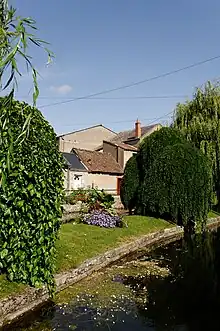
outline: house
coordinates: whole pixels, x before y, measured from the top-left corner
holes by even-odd
[[[83,149],[90,150],[94,150],[103,143],[104,140],[110,140],[116,137],[118,133],[116,133],[102,125],[98,125],[83,129],[69,133],[58,136],[57,139],[60,151],[70,153],[73,148]]]
[[[118,143],[111,141],[103,141],[103,142],[102,146],[98,147],[96,151],[110,153],[119,164],[124,169],[127,162],[133,155],[137,153],[138,148],[134,146],[126,144],[122,142],[118,142]]]
[[[160,129],[162,125],[158,124],[141,127],[141,123],[137,120],[133,130],[124,131],[117,134],[109,129],[101,125],[95,126],[63,135],[58,137],[59,147],[63,154],[65,161],[65,189],[70,190],[89,187],[97,187],[113,193],[120,194],[120,185],[126,163],[132,155],[137,153],[140,142],[147,136],[156,130]]]
[[[140,121],[138,119],[135,123],[135,128],[132,130],[124,131],[120,132],[115,136],[111,138],[111,142],[119,143],[122,142],[126,144],[138,147],[141,141],[146,137],[155,131],[160,129],[162,127],[161,124],[155,124],[147,126],[143,126],[142,128]]]
[[[63,152],[64,162],[65,160],[64,177],[64,187],[66,191],[70,191],[76,189],[84,187],[84,178],[86,173],[87,175],[87,169],[79,159],[74,153],[69,153]]]
[[[82,149],[78,149],[74,148],[71,153],[63,153],[64,158],[67,162],[66,161],[65,178],[65,190],[71,190],[79,188],[98,187],[100,190],[103,189],[113,194],[119,194],[120,187],[120,183],[123,173],[123,169],[110,153],[94,151]]]
[[[121,166],[124,170],[125,165],[132,155],[137,153],[140,142],[146,137],[155,131],[160,129],[162,125],[158,124],[141,127],[141,123],[137,120],[135,124],[135,128],[133,130],[123,131],[119,133],[110,140],[104,140],[101,146],[96,148],[97,151],[102,152],[106,152],[111,154]]]

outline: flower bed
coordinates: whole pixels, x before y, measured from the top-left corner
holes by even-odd
[[[90,225],[94,225],[107,228],[122,227],[123,227],[123,222],[121,218],[117,215],[111,215],[107,212],[103,210],[95,210],[89,214],[86,215],[83,219],[83,223],[89,224]]]
[[[110,194],[107,193],[103,190],[99,191],[96,187],[92,189],[80,189],[73,192],[66,198],[67,202],[71,203],[73,205],[77,205],[77,203],[81,202],[81,205],[79,213],[79,218],[80,222],[90,225],[94,225],[107,228],[123,227],[123,222],[120,216],[116,212],[115,208],[113,206],[115,202],[114,197]]]

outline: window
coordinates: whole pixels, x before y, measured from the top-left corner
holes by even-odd
[[[82,176],[80,175],[74,175],[74,180],[80,180]]]

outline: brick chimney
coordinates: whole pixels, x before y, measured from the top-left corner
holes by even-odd
[[[141,136],[141,124],[139,120],[137,119],[136,123],[135,124],[135,137],[140,138]]]

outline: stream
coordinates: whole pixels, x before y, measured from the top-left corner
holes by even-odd
[[[220,307],[220,229],[185,239],[157,248],[152,251],[144,249],[134,256],[129,257],[102,271],[97,273],[59,293],[53,302],[48,302],[42,307],[36,311],[29,313],[12,325],[1,329],[8,331],[16,330],[21,331],[65,331],[70,330],[85,331],[89,330],[118,331],[201,331],[205,330],[209,331],[220,330],[220,319],[218,315]]]

